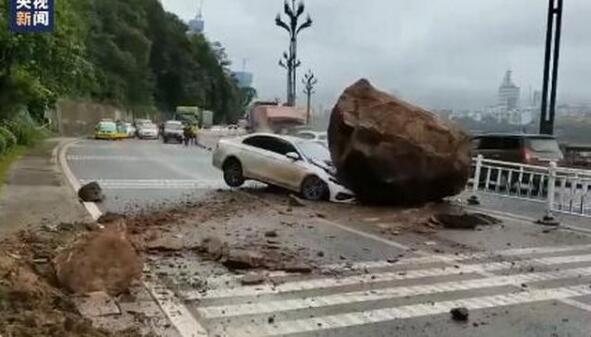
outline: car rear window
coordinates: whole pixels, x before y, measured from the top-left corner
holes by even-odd
[[[183,124],[173,123],[168,123],[164,126],[168,129],[175,130],[181,130],[183,128],[182,125]]]
[[[543,153],[560,153],[561,151],[556,140],[547,138],[530,138],[527,142],[529,148],[533,151]]]

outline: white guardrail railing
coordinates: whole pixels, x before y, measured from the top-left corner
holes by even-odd
[[[548,166],[540,166],[486,159],[481,155],[473,159],[473,176],[469,181],[473,194],[473,198],[477,198],[478,193],[492,193],[504,196],[546,203],[546,212],[543,221],[549,224],[558,224],[552,215],[556,213],[562,213],[579,216],[591,217],[591,170],[587,170],[558,167],[555,162],[550,162]]]

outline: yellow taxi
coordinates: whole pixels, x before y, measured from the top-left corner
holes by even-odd
[[[99,139],[114,140],[122,138],[123,135],[118,130],[116,123],[109,121],[100,121],[95,128],[94,138]]]

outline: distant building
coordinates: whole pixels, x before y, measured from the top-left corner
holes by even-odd
[[[237,79],[238,82],[238,86],[242,88],[248,87],[252,87],[253,81],[253,75],[251,72],[243,71],[236,71],[231,74]]]
[[[189,30],[188,30],[187,34],[203,34],[204,30],[205,23],[203,18],[202,7],[202,3],[194,19],[190,20],[188,23]]]
[[[514,84],[511,77],[513,71],[508,70],[499,88],[498,95],[498,104],[502,109],[507,111],[514,110],[519,108],[520,92],[520,88]]]

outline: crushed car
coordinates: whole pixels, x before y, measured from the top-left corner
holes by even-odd
[[[224,138],[219,141],[213,155],[213,165],[222,171],[224,180],[229,187],[241,187],[246,180],[253,180],[280,187],[299,193],[306,199],[315,201],[322,200],[329,200],[335,202],[350,202],[354,200],[354,196],[352,192],[340,184],[327,147],[316,142],[295,137],[264,133],[257,133],[234,138]]]

